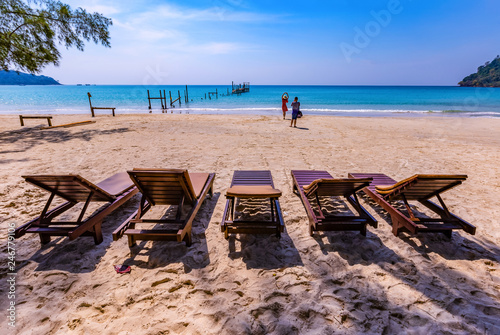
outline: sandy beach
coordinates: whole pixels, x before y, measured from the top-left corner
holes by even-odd
[[[92,238],[83,237],[71,242],[68,238],[56,238],[42,247],[38,235],[29,234],[16,241],[16,328],[10,328],[6,317],[1,317],[0,328],[11,334],[228,334],[500,334],[500,119],[455,117],[377,118],[307,116],[298,120],[296,129],[289,127],[290,120],[276,116],[165,114],[119,115],[115,116],[99,115],[93,124],[70,128],[39,129],[44,120],[26,120],[26,127],[20,127],[18,115],[0,115],[0,216],[2,241],[6,241],[8,223],[20,225],[39,215],[49,194],[22,180],[25,174],[78,174],[95,183],[119,171],[135,168],[177,168],[197,172],[215,172],[214,196],[206,200],[194,222],[192,247],[174,242],[141,241],[129,250],[126,237],[114,242],[110,233],[136,209],[140,199],[139,194],[103,221],[104,242],[96,246]],[[451,240],[441,234],[393,235],[388,214],[366,197],[361,197],[362,204],[379,222],[378,230],[369,226],[366,238],[356,232],[325,232],[309,237],[307,216],[299,197],[293,193],[290,171],[296,169],[328,170],[334,177],[347,177],[348,172],[382,172],[398,180],[417,173],[469,175],[464,184],[442,195],[451,211],[477,227],[475,236],[456,230]],[[286,228],[281,239],[265,235],[232,235],[226,241],[220,229],[225,197],[234,170],[272,170],[275,186],[284,193],[280,200]],[[0,294],[0,308],[5,315],[9,302],[7,298],[7,245],[2,242]],[[55,115],[53,125],[91,119],[85,115]],[[114,264],[131,265],[131,274],[116,274]]]

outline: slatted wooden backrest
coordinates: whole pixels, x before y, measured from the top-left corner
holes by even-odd
[[[43,189],[51,193],[53,192],[58,196],[68,201],[76,203],[86,201],[91,191],[95,192],[92,198],[92,201],[111,201],[115,199],[115,197],[87,180],[78,175],[29,175],[23,177],[26,181]]]
[[[188,174],[187,170],[148,169],[135,169],[131,171],[127,171],[134,182],[141,192],[152,205],[179,205],[184,196],[186,202],[193,203],[196,199],[195,193]]]
[[[242,170],[238,170],[234,172],[232,181],[231,186],[242,185],[269,185],[274,187],[271,171],[267,170],[247,170],[249,171]]]
[[[373,179],[368,177],[360,179],[334,179],[327,171],[315,170],[293,170],[292,174],[296,180],[299,186],[303,188],[305,194],[308,196],[316,194],[320,196],[344,196],[351,195],[355,192],[369,185],[372,180]]]
[[[386,195],[391,200],[397,200],[402,198],[403,193],[407,200],[425,200],[461,184],[468,177],[465,175],[416,175],[406,181],[406,185],[402,185],[400,190],[395,190],[394,194]]]
[[[306,195],[309,195],[316,192],[318,196],[347,196],[351,195],[361,189],[370,185],[372,178],[366,178],[364,179],[321,179],[317,180],[312,183],[310,188],[307,190]]]
[[[292,170],[291,172],[293,176],[297,182],[299,187],[306,187],[316,180],[321,179],[333,179],[333,177],[327,171],[315,170]]]

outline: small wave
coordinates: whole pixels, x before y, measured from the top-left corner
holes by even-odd
[[[254,107],[250,108],[250,107],[224,108],[211,108],[193,107],[181,108],[183,107],[178,107],[176,108],[168,108],[177,111],[183,110],[190,111],[222,111],[226,112],[237,111],[281,111],[281,108],[267,107]]]
[[[317,108],[318,109],[302,109],[303,112],[310,112],[333,113],[426,113],[430,111],[417,110],[409,111],[411,110],[389,109],[382,109],[384,110],[378,109],[331,109],[325,108],[321,109]]]
[[[477,111],[451,110],[416,110],[394,109],[349,109],[327,108],[306,108],[302,110],[304,114],[315,115],[332,115],[351,116],[362,115],[367,116],[416,115],[449,115],[477,117],[500,117],[500,113],[488,111],[483,112]],[[185,107],[168,108],[168,112],[174,112],[200,114],[259,114],[268,115],[281,114],[281,108],[264,106],[262,107]],[[90,114],[89,108],[69,107],[71,108],[29,108],[15,109],[0,111],[0,114]],[[156,113],[160,112],[162,108],[154,108],[150,111],[147,107],[132,106],[122,107],[116,105],[116,113],[129,114],[143,114],[151,112]],[[106,113],[106,111],[99,111],[99,113]]]
[[[439,112],[444,113],[475,113],[471,111],[458,110],[444,110]],[[429,111],[432,112],[434,111]]]

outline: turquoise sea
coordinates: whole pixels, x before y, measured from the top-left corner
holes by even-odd
[[[92,93],[93,106],[116,107],[116,113],[148,113],[147,89],[152,96],[159,97],[159,90],[165,91],[169,101],[169,90],[175,100],[180,90],[182,105],[175,104],[171,111],[198,114],[248,114],[281,115],[281,94],[288,92],[292,101],[293,97],[298,96],[303,114],[320,115],[388,116],[417,116],[421,115],[483,117],[500,117],[500,88],[475,88],[424,86],[280,86],[250,85],[250,92],[239,95],[226,95],[231,89],[231,85],[214,85],[208,86],[188,85],[189,103],[184,103],[185,86],[167,85],[158,86],[96,85],[87,86],[64,85],[60,86],[0,86],[0,114],[69,114],[90,113],[87,92]],[[152,105],[153,114],[161,112],[160,100],[153,100]],[[215,92],[216,88],[219,94],[218,98],[205,99],[206,92]]]

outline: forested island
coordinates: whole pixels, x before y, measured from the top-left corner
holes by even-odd
[[[483,65],[479,67],[477,73],[472,74],[464,78],[458,85],[465,87],[500,87],[500,56],[497,56],[493,61],[487,62]]]
[[[0,85],[62,85],[57,81],[51,77],[40,75],[35,75],[21,72],[17,73],[16,71],[6,71],[2,70],[0,73]]]

